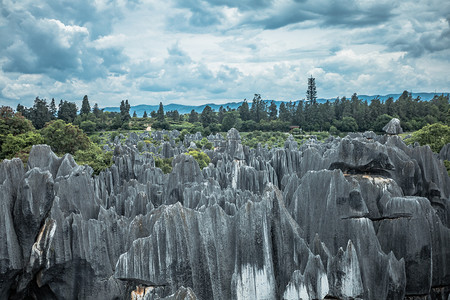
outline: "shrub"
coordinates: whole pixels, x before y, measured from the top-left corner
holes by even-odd
[[[44,139],[38,132],[32,131],[31,131],[17,135],[8,134],[5,139],[2,145],[1,150],[1,155],[0,153],[1,158],[5,158],[10,159],[17,156],[21,152],[21,157],[25,164],[28,157],[29,152],[31,149],[32,145],[40,144],[44,143]]]
[[[74,155],[75,161],[80,165],[84,165],[84,164],[88,165],[93,168],[95,176],[97,175],[103,170],[110,167],[112,164],[112,159],[113,153],[110,151],[105,152],[97,145],[92,143],[87,149],[81,150],[77,150]]]
[[[207,154],[197,149],[194,149],[190,148],[187,154],[191,156],[196,160],[199,165],[200,169],[202,169],[208,166],[211,161],[211,160]]]
[[[84,132],[94,132],[96,129],[96,123],[92,121],[89,120],[81,122],[80,127]]]
[[[450,126],[445,125],[438,123],[433,124],[425,126],[421,129],[413,133],[411,137],[405,141],[410,144],[417,142],[421,145],[429,145],[433,152],[438,153],[442,148],[445,144],[450,143]]]
[[[68,124],[61,120],[56,120],[47,123],[45,127],[41,129],[41,133],[44,138],[45,143],[51,146],[52,150],[56,153],[63,155],[67,153],[75,154],[74,153],[79,150],[87,150],[90,146],[91,143],[87,135],[77,126],[70,123]]]
[[[166,174],[171,173],[172,169],[172,164],[173,158],[165,158],[155,157],[155,166],[161,169],[165,175]]]

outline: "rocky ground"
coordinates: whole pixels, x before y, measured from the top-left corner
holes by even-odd
[[[330,138],[323,143],[312,140],[300,146],[290,137],[283,148],[269,150],[264,147],[249,149],[241,144],[239,133],[232,128],[225,139],[220,134],[207,137],[215,149],[205,151],[211,159],[210,165],[202,170],[192,156],[184,154],[202,135],[189,135],[177,143],[178,132],[152,132],[151,136],[159,145],[145,143],[140,152],[136,145],[151,133],[132,134],[122,143],[119,138],[107,147],[114,149],[114,166],[94,177],[89,166],[77,166],[70,154],[58,158],[47,145],[33,146],[26,168],[19,159],[1,162],[0,170],[0,299],[130,299],[280,299],[450,299],[450,180],[442,161],[426,146],[407,147],[397,135],[378,136],[371,132],[352,134],[344,138]],[[166,158],[174,156],[172,173],[165,174],[155,166],[155,156]]]

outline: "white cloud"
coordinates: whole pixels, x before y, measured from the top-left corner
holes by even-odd
[[[221,102],[241,100],[259,92],[266,99],[293,100],[305,97],[307,78],[311,75],[316,77],[318,96],[327,98],[354,94],[383,94],[407,90],[424,91],[448,91],[450,82],[448,76],[450,49],[449,4],[438,0],[400,1],[363,1],[349,0],[331,3],[325,1],[265,0],[226,1],[222,0],[145,2],[118,0],[45,1],[35,0],[3,1],[3,13],[0,17],[0,65],[0,87],[2,103],[20,103],[30,105],[36,96],[78,101],[87,93],[91,102],[97,102],[102,106],[117,106],[122,99],[128,99],[132,104],[168,102],[187,103]]]

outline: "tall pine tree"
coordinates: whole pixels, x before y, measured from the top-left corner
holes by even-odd
[[[308,78],[308,87],[306,95],[306,100],[312,103],[316,103],[317,95],[315,80],[316,79],[311,76],[312,77]]]
[[[80,111],[80,115],[88,115],[90,113],[91,109],[89,102],[88,97],[86,94],[83,98],[82,102],[82,106]]]

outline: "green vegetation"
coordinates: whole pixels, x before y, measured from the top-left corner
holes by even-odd
[[[413,133],[411,137],[406,140],[407,143],[410,144],[417,142],[421,145],[429,145],[433,152],[439,153],[442,148],[445,144],[450,143],[450,126],[445,125],[438,123],[434,124],[425,126],[421,129]]]
[[[450,161],[446,160],[444,160],[444,164],[446,168],[449,175],[450,177]]]
[[[190,148],[187,154],[191,156],[196,160],[199,165],[200,169],[202,169],[208,166],[211,161],[211,160],[207,154],[197,149],[194,149]]]
[[[87,149],[83,150],[77,150],[74,155],[75,161],[80,165],[88,165],[93,168],[95,176],[97,175],[103,170],[110,167],[113,163],[112,158],[113,154],[112,151],[103,151],[97,144],[91,143]]]
[[[66,153],[70,153],[72,154],[79,150],[87,150],[90,146],[91,143],[87,135],[77,126],[70,123],[68,124],[61,120],[56,120],[48,123],[41,131],[42,136],[44,137],[45,143],[51,146],[52,150],[56,153],[60,155],[64,155]]]
[[[384,125],[393,117],[400,118],[404,131],[415,131],[428,124],[441,123],[448,125],[450,120],[450,108],[448,95],[435,96],[431,101],[423,101],[419,98],[412,98],[411,94],[406,91],[395,101],[392,97],[383,102],[378,99],[373,99],[370,103],[362,100],[354,93],[349,100],[345,97],[323,103],[316,102],[315,82],[309,82],[308,91],[309,95],[309,101],[284,102],[277,108],[275,102],[263,101],[260,94],[255,94],[250,106],[246,99],[236,110],[221,106],[216,113],[207,104],[200,114],[194,111],[181,116],[177,110],[165,112],[164,106],[161,102],[158,109],[141,118],[130,115],[130,105],[127,99],[120,102],[120,112],[104,112],[95,104],[92,110],[87,95],[83,99],[83,105],[78,116],[76,104],[61,100],[57,111],[53,99],[49,105],[45,99],[36,98],[33,107],[26,108],[19,104],[16,110],[30,120],[37,129],[42,128],[48,122],[57,118],[78,126],[86,132],[91,133],[102,130],[145,130],[149,125],[154,129],[181,130],[185,129],[190,133],[201,132],[204,137],[212,133],[225,132],[233,127],[242,132],[251,132],[257,130],[270,132],[275,131],[288,132],[292,126],[297,126],[305,131],[312,132],[328,131],[334,134],[345,133],[351,131],[363,131],[372,130],[376,132],[381,132]]]
[[[201,141],[197,142],[196,145],[198,148],[203,149],[203,148],[211,150],[213,147],[212,143],[208,141],[208,139],[204,137]]]
[[[165,175],[166,174],[171,173],[172,169],[172,164],[173,158],[162,158],[154,156],[155,162],[155,166],[161,169]]]
[[[28,155],[30,151],[32,146],[38,144],[44,144],[44,139],[38,132],[34,131],[31,131],[17,135],[8,134],[5,139],[1,149],[1,153],[0,155],[2,158],[11,159],[16,156],[16,155],[24,160],[25,163],[28,158]]]
[[[243,144],[254,148],[259,143],[270,147],[283,147],[290,132],[299,145],[314,136],[319,140],[325,140],[330,134],[343,136],[346,132],[372,130],[380,133],[384,125],[394,117],[400,118],[403,129],[410,132],[417,130],[407,142],[412,143],[417,141],[421,144],[427,144],[437,153],[444,144],[449,142],[450,103],[448,95],[435,96],[431,101],[423,101],[419,98],[414,99],[406,90],[395,102],[391,97],[384,102],[374,98],[370,103],[363,101],[355,94],[349,99],[344,97],[331,102],[317,103],[314,80],[308,79],[308,101],[281,103],[279,107],[272,101],[263,101],[260,94],[255,94],[250,104],[245,99],[241,106],[236,109],[221,106],[217,112],[207,105],[200,114],[193,110],[187,114],[181,116],[177,110],[165,112],[162,102],[157,111],[153,111],[141,118],[134,113],[130,116],[131,107],[127,99],[120,102],[120,112],[105,112],[95,103],[92,107],[86,94],[83,98],[79,114],[76,104],[62,99],[57,107],[53,98],[48,104],[45,99],[35,98],[33,107],[27,108],[19,104],[16,110],[2,106],[0,112],[0,159],[18,157],[26,160],[33,144],[44,143],[49,144],[57,155],[71,153],[79,164],[90,164],[96,173],[111,165],[112,153],[106,153],[100,148],[107,143],[113,141],[122,133],[121,139],[122,143],[129,131],[142,132],[149,126],[153,129],[177,130],[182,132],[175,142],[183,142],[187,134],[201,133],[203,137],[220,132],[226,132],[233,127],[240,131]],[[190,149],[189,153],[197,160],[202,168],[208,165],[210,159],[199,149],[213,149],[213,144],[204,138],[196,143],[199,150]],[[166,173],[172,171],[171,159],[155,158],[155,163]],[[135,145],[140,152],[146,149],[145,145],[150,143],[157,147],[162,143],[149,137]]]

